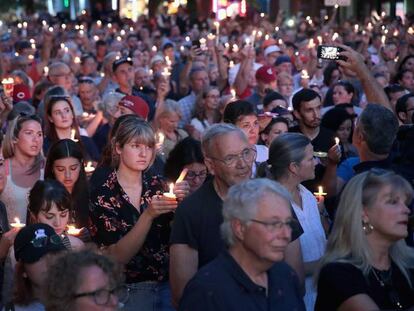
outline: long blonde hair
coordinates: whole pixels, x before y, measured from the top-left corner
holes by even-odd
[[[380,189],[384,186],[388,185],[392,187],[393,192],[398,192],[405,195],[407,205],[411,202],[413,194],[413,190],[409,183],[402,177],[393,172],[376,169],[371,170],[357,175],[350,180],[342,193],[335,218],[335,222],[327,243],[326,253],[322,258],[315,274],[315,282],[317,282],[321,268],[328,263],[337,262],[349,263],[352,264],[361,270],[364,276],[368,276],[372,268],[372,255],[370,246],[367,238],[362,226],[362,219],[363,209],[368,209],[375,208],[374,204]],[[389,255],[392,260],[398,267],[407,279],[411,287],[412,286],[409,275],[408,269],[414,268],[414,251],[406,245],[405,241],[402,239],[392,244],[389,251]]]

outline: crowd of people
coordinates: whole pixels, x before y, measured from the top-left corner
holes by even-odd
[[[85,11],[74,20],[42,14],[0,24],[0,143],[0,213],[1,307],[5,310],[163,310],[308,310],[332,311],[407,310],[414,307],[414,239],[412,222],[414,173],[414,16],[394,17],[374,13],[362,21],[337,22],[337,7],[324,16],[298,15],[288,22],[282,13],[273,22],[260,13],[217,21],[214,16],[192,19],[183,6],[173,15],[163,6],[153,20],[141,15],[136,22],[113,15],[91,15]],[[338,54],[324,55],[323,48]]]

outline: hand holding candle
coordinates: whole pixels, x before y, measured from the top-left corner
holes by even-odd
[[[6,96],[11,97],[12,97],[14,86],[14,79],[12,78],[2,79],[2,83]]]
[[[172,183],[170,183],[169,188],[169,192],[167,192],[163,193],[163,197],[164,196],[171,199],[176,199],[176,197],[174,193],[174,184]]]

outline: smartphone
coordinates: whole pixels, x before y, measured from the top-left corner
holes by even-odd
[[[341,47],[324,45],[320,45],[319,47],[318,45],[317,56],[318,58],[328,60],[345,60],[345,57],[341,56],[339,53],[343,51],[343,49]]]

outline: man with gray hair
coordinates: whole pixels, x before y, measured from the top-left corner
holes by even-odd
[[[297,225],[297,221],[292,215],[290,203],[290,195],[284,187],[273,181],[266,179],[247,180],[231,187],[223,204],[223,223],[221,227],[222,234],[229,248],[199,271],[186,287],[179,306],[179,311],[196,310],[200,311],[235,310],[305,310],[298,279],[292,268],[283,262],[285,251],[291,240],[292,231]]]
[[[178,303],[186,284],[195,274],[197,270],[214,259],[226,247],[220,235],[220,226],[223,222],[222,209],[222,203],[230,187],[250,179],[252,166],[256,156],[256,150],[249,144],[246,135],[238,128],[229,124],[215,124],[204,133],[202,140],[202,148],[207,168],[214,177],[206,182],[196,191],[182,202],[177,209],[172,229],[170,243],[170,283],[174,302]],[[298,239],[288,247],[291,249],[289,257],[294,259],[292,264],[297,272],[300,268],[296,262],[301,255]],[[295,241],[302,232],[297,231],[294,235]]]

